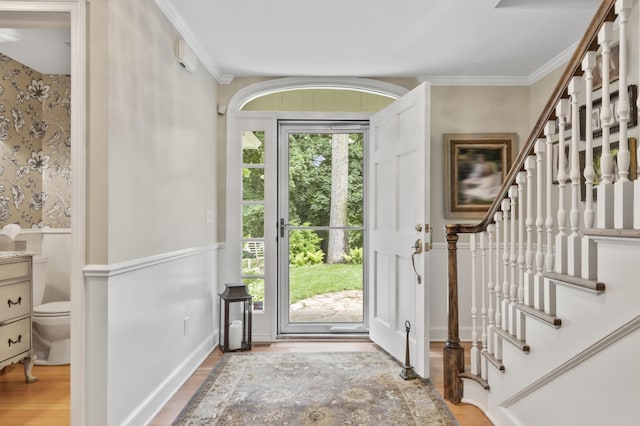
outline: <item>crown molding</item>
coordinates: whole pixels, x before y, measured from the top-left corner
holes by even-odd
[[[529,86],[537,82],[559,67],[567,63],[577,48],[579,42],[575,42],[562,52],[532,73],[528,76]]]
[[[434,86],[528,86],[529,82],[528,77],[510,76],[418,76],[417,79],[421,82],[429,82]]]
[[[577,48],[578,42],[575,42],[566,49],[536,70],[528,76],[418,76],[417,79],[421,82],[429,82],[434,86],[530,86],[539,81],[559,67],[567,63]]]
[[[221,84],[230,84],[233,80],[235,76],[228,74],[224,74],[215,63],[213,59],[191,31],[182,17],[175,9],[168,0],[154,0],[157,6],[160,10],[172,24],[180,35],[187,43],[212,76]]]

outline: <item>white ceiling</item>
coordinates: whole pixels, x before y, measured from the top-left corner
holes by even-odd
[[[0,53],[1,53],[43,74],[70,74],[71,49],[69,44],[70,38],[70,34],[69,30],[61,29],[20,29],[21,40],[17,42],[5,43],[0,43]]]
[[[68,13],[54,12],[50,13],[36,12],[3,12],[0,16],[0,28],[14,28],[20,33],[21,38],[18,42],[0,43],[0,53],[5,55],[41,73],[48,74],[70,74],[71,59],[70,38],[70,18]]]
[[[262,76],[414,77],[442,84],[530,84],[567,60],[595,12],[600,0],[326,0],[317,3],[301,0],[154,0],[193,49],[203,64],[220,82],[227,83],[235,77]],[[70,73],[68,14],[2,13],[0,27],[18,28],[24,35],[19,43],[0,43],[1,52],[44,73]]]
[[[228,82],[234,77],[259,76],[313,76],[416,77],[433,81],[486,82],[499,81],[525,84],[541,72],[549,71],[567,59],[595,13],[600,0],[326,0],[319,2],[299,0],[155,0],[205,65],[220,82]]]

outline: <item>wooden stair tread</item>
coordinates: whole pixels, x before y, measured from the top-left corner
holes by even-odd
[[[583,235],[594,236],[608,237],[621,238],[640,238],[640,229],[608,229],[592,228],[588,228],[583,231]]]
[[[505,372],[505,367],[501,360],[497,358],[492,354],[485,350],[483,350],[480,354],[484,357],[501,372]]]
[[[594,280],[590,280],[579,277],[575,277],[570,275],[557,273],[553,272],[545,272],[543,276],[557,283],[557,284],[566,285],[574,287],[597,294],[600,294],[605,291],[605,284],[601,282]]]
[[[458,375],[462,379],[468,379],[474,381],[482,386],[486,390],[490,390],[490,386],[487,380],[482,379],[482,377],[476,375],[468,372],[466,370]]]
[[[529,354],[530,349],[529,345],[524,341],[519,339],[515,336],[501,328],[495,328],[494,331],[501,337],[514,345],[522,351]]]
[[[561,319],[553,315],[548,314],[535,308],[521,303],[517,303],[516,308],[528,315],[534,318],[539,320],[544,323],[553,327],[558,328],[560,327],[562,322]]]

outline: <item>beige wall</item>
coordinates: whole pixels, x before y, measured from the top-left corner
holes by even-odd
[[[530,106],[529,110],[530,116],[530,124],[531,130],[537,121],[544,107],[548,101],[552,91],[555,87],[564,71],[566,64],[564,64],[548,74],[544,77],[529,87],[529,92]]]
[[[108,124],[108,92],[108,65],[109,61],[108,50],[108,27],[107,23],[108,9],[107,0],[89,0],[87,10],[88,15],[87,36],[87,86],[87,174],[86,197],[86,264],[108,264],[108,232],[109,228],[108,217],[108,167],[109,163],[108,152],[109,131]]]
[[[529,98],[528,87],[480,87],[458,86],[454,87],[436,86],[432,88],[431,143],[431,173],[432,185],[431,189],[433,238],[434,242],[445,242],[444,224],[449,223],[460,223],[465,221],[457,219],[447,219],[443,218],[444,204],[444,176],[443,163],[444,159],[443,138],[444,133],[492,133],[513,132],[518,134],[520,143],[529,131]],[[467,222],[477,222],[477,220],[466,221]]]
[[[89,263],[115,263],[187,248],[204,246],[216,242],[216,224],[205,224],[205,210],[216,210],[216,126],[217,83],[201,64],[193,74],[179,66],[174,55],[177,32],[151,0],[92,0],[90,6],[89,132],[88,243]],[[107,107],[94,100],[97,95]]]

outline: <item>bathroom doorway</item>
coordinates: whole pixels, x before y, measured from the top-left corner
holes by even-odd
[[[85,264],[85,157],[85,27],[85,3],[81,1],[40,2],[27,0],[19,2],[0,2],[0,28],[11,29],[19,35],[18,40],[46,49],[47,42],[60,42],[49,53],[62,52],[55,57],[66,63],[67,70],[38,69],[53,65],[53,61],[47,63],[45,53],[36,56],[29,68],[39,72],[24,71],[30,78],[22,100],[45,108],[39,117],[48,116],[28,125],[23,111],[21,120],[20,108],[12,108],[11,131],[24,127],[29,129],[34,140],[24,151],[30,155],[25,160],[28,167],[22,168],[16,175],[18,182],[11,185],[10,205],[30,205],[32,212],[40,212],[42,216],[22,215],[21,228],[28,228],[21,233],[36,254],[42,255],[42,243],[46,233],[55,240],[64,239],[65,243],[52,250],[64,250],[71,264],[66,266],[66,283],[61,287],[52,286],[49,290],[49,297],[70,299],[74,313],[71,322],[71,364],[62,367],[63,372],[57,375],[38,373],[39,366],[34,367],[34,375],[42,377],[40,385],[60,385],[51,381],[66,377],[66,395],[62,394],[60,400],[52,401],[50,407],[56,411],[57,417],[66,414],[66,423],[82,424],[84,405],[84,305],[82,270]],[[19,49],[11,53],[7,43],[0,43],[0,51],[3,55],[19,57],[21,65],[30,61]],[[65,76],[69,84],[62,83],[63,77],[50,81],[47,75]],[[60,123],[66,113],[69,121],[67,128]],[[54,190],[60,185],[67,185],[64,191]],[[45,176],[46,182],[38,182],[37,176]],[[73,412],[69,409],[71,400],[75,400]],[[66,399],[66,408],[61,411],[60,406]],[[49,231],[42,232],[43,226],[49,226]],[[38,400],[47,405],[46,397]],[[29,184],[21,188],[20,182]],[[75,217],[71,223],[71,211]]]

